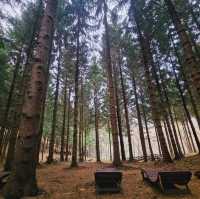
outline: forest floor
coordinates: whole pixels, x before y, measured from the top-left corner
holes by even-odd
[[[180,191],[174,191],[170,193],[164,194],[158,188],[150,186],[149,184],[143,181],[141,176],[140,169],[143,168],[158,168],[162,167],[164,168],[168,167],[184,170],[189,170],[193,172],[200,170],[200,157],[197,156],[185,158],[184,160],[175,162],[175,164],[168,164],[148,162],[149,163],[138,163],[134,162],[130,163],[124,163],[124,165],[121,169],[123,173],[122,189],[123,189],[122,193],[118,194],[112,194],[96,195],[95,191],[94,176],[94,172],[98,169],[108,167],[110,166],[110,164],[102,163],[98,164],[91,162],[81,163],[78,168],[71,169],[67,163],[55,163],[51,165],[43,164],[38,169],[38,181],[39,187],[46,191],[45,193],[31,199],[99,199],[161,199],[175,198],[188,199],[192,198],[196,199],[200,199],[200,180],[193,176],[191,182],[190,180],[189,186],[191,193]]]

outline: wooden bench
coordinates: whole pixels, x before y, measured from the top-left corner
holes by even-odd
[[[141,172],[143,179],[144,180],[149,181],[149,182],[154,184],[158,184],[163,192],[164,192],[175,187],[175,185],[181,185],[186,186],[186,188],[189,192],[188,184],[191,179],[192,175],[193,174],[189,171],[173,171],[155,170],[146,170],[142,169]]]
[[[104,168],[106,169],[97,170],[95,173],[95,182],[96,192],[99,193],[119,193],[121,190],[122,172],[114,168]]]

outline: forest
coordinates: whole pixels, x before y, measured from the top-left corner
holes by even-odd
[[[105,199],[144,199],[169,198],[200,199],[200,105],[199,101],[200,93],[200,0],[14,0],[0,0],[0,198],[11,199],[31,198],[48,199],[92,199],[96,198]],[[119,194],[98,194],[99,189],[114,185],[119,188]],[[189,194],[176,186],[172,185],[172,181],[179,185],[186,185]],[[146,182],[146,180],[159,185],[161,190]],[[163,192],[167,188],[174,188],[173,192],[167,193]],[[156,181],[152,180],[152,176],[156,177]]]

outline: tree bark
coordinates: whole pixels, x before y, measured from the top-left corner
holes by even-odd
[[[20,121],[19,130],[19,135],[16,143],[15,160],[11,175],[7,183],[4,188],[3,195],[5,199],[16,199],[21,198],[24,196],[29,196],[36,195],[38,192],[36,177],[36,159],[38,142],[38,138],[40,123],[40,119],[45,92],[45,79],[47,71],[46,66],[48,59],[48,55],[52,40],[52,33],[54,29],[54,21],[56,13],[57,4],[57,0],[48,0],[46,6],[40,29],[36,47],[35,52],[34,61],[31,66],[32,70],[31,71],[30,79],[26,90],[25,95],[22,111],[22,116]]]
[[[172,114],[171,107],[169,99],[167,92],[167,90],[166,86],[164,82],[164,79],[161,73],[160,68],[161,67],[158,67],[159,71],[160,78],[161,80],[161,84],[163,88],[163,93],[165,97],[166,107],[167,105],[168,112],[172,127],[174,134],[175,140],[179,155],[179,158],[182,158],[183,156],[180,146],[180,145],[177,134],[176,128],[174,122],[173,116]]]
[[[67,74],[65,78],[64,91],[64,95],[63,114],[62,130],[61,135],[61,146],[60,157],[60,161],[64,161],[64,148],[65,138],[66,122],[66,118],[67,102],[67,83],[68,79],[67,78]]]
[[[100,153],[99,140],[99,114],[98,107],[99,109],[98,102],[97,91],[95,87],[94,92],[94,100],[95,116],[95,130],[96,146],[96,158],[97,162],[100,162],[101,161],[100,157]]]
[[[196,90],[197,95],[200,97],[200,67],[199,63],[198,63],[192,48],[192,44],[190,40],[189,35],[187,34],[185,26],[184,26],[179,17],[174,5],[173,4],[171,0],[165,0],[168,10],[170,14],[180,40],[181,46],[182,44],[182,49],[184,54],[185,62],[184,66],[188,79],[191,80],[192,85]]]
[[[174,116],[176,117],[174,117],[177,128],[179,136],[179,140],[180,139],[183,151],[184,154],[186,154],[185,148],[183,142],[183,138],[182,138],[180,129],[178,124],[178,120],[175,112],[174,110]]]
[[[50,140],[49,147],[49,152],[47,160],[47,163],[50,164],[53,162],[54,149],[55,141],[55,136],[56,128],[57,118],[58,100],[60,85],[61,66],[62,53],[61,48],[61,34],[58,34],[58,44],[59,56],[57,66],[57,72],[56,83],[56,87],[54,99],[53,111],[52,128]]]
[[[166,121],[162,122],[164,123],[164,127],[166,136],[168,143],[169,149],[172,156],[174,153],[173,148],[170,137],[169,132],[169,130],[167,126]]]
[[[67,121],[67,127],[66,132],[67,136],[66,141],[66,153],[65,160],[68,161],[69,149],[69,142],[70,128],[70,124],[71,110],[71,105],[70,101],[71,95],[71,88],[69,88],[68,95],[68,100],[67,105],[68,103],[67,108],[68,108]]]
[[[108,127],[109,141],[109,151],[110,157],[110,161],[112,161],[112,152],[111,139],[110,125],[110,121],[108,119]]]
[[[149,133],[147,119],[145,110],[144,105],[144,101],[143,97],[141,97],[142,105],[143,118],[144,120],[146,131],[148,141],[150,153],[151,155],[151,160],[154,161],[155,159],[152,147]]]
[[[114,76],[115,92],[116,103],[117,107],[116,106],[117,114],[118,127],[119,139],[120,137],[119,141],[120,139],[121,152],[122,160],[124,161],[126,160],[126,156],[124,146],[124,142],[122,130],[122,121],[121,116],[120,105],[118,93],[119,92],[118,83],[118,77],[117,79],[118,75],[117,72],[116,65],[113,64]]]
[[[188,133],[186,128],[185,123],[186,122],[182,121],[182,127],[184,131],[186,137],[187,145],[189,149],[190,152],[193,152],[193,149],[189,138]]]
[[[166,109],[165,108],[165,102],[163,94],[163,89],[162,91],[158,76],[157,72],[157,68],[155,63],[153,59],[153,55],[151,51],[150,40],[149,36],[147,32],[144,33],[144,34],[146,38],[146,46],[149,60],[151,64],[151,68],[152,76],[155,81],[156,85],[160,100],[160,108],[163,114],[164,119],[166,123],[170,138],[172,146],[174,153],[176,161],[177,160],[181,159],[181,154],[179,154],[178,150],[174,137],[171,127],[170,122],[168,117],[168,113]]]
[[[200,142],[198,137],[193,123],[188,109],[187,106],[183,93],[182,88],[181,88],[179,80],[177,76],[174,63],[172,61],[171,65],[172,63],[173,74],[175,78],[177,87],[179,91],[183,107],[187,118],[190,124],[192,131],[193,134],[198,148],[200,154]]]
[[[21,48],[17,56],[17,60],[14,68],[12,80],[9,92],[7,101],[2,123],[3,124],[0,130],[0,150],[2,147],[2,141],[4,136],[4,132],[7,125],[8,125],[7,123],[8,121],[9,111],[11,107],[12,102],[15,88],[17,83],[17,78],[19,74],[19,72],[21,65],[20,66],[22,59],[22,50]]]
[[[185,122],[187,130],[190,140],[192,144],[193,151],[196,152],[196,150],[195,146],[191,132],[189,126],[187,118],[186,118]]]
[[[137,112],[137,116],[139,129],[140,135],[141,144],[143,153],[144,160],[146,163],[147,159],[147,155],[145,141],[143,127],[141,116],[139,104],[138,99],[137,88],[135,78],[134,72],[132,72],[132,82],[135,98],[136,108]]]
[[[79,161],[82,162],[83,162],[83,159],[82,146],[83,145],[82,138],[84,130],[84,124],[83,126],[84,117],[83,119],[84,109],[84,100],[83,85],[83,81],[81,76],[81,81],[80,96],[80,101],[79,105],[80,111],[79,117],[80,115],[79,126]]]
[[[144,67],[145,71],[145,75],[147,83],[149,95],[150,102],[154,124],[157,131],[158,136],[160,143],[161,148],[164,162],[172,162],[167,146],[162,128],[161,121],[161,114],[159,110],[161,106],[160,105],[158,98],[158,97],[156,94],[156,87],[153,81],[152,80],[149,69],[150,67],[149,59],[147,49],[148,49],[147,46],[145,39],[143,36],[141,31],[137,14],[137,9],[136,11],[135,5],[133,5],[134,10],[135,12],[134,17],[136,22],[139,40],[140,41],[141,49],[143,57]],[[132,1],[133,4],[135,3]]]
[[[107,17],[107,6],[105,0],[104,1],[104,23],[105,29],[106,47],[106,64],[107,70],[108,76],[107,74],[108,82],[109,99],[110,117],[111,123],[111,127],[113,142],[113,165],[117,167],[121,165],[120,154],[119,149],[119,145],[117,128],[117,124],[116,107],[116,102],[114,89],[113,80],[113,73],[111,61],[110,46],[110,40],[108,24]]]
[[[75,74],[75,86],[74,84],[75,89],[74,106],[74,121],[73,138],[72,154],[72,158],[71,167],[76,167],[78,166],[77,159],[77,155],[78,131],[78,112],[79,94],[79,75],[80,71],[79,66],[80,62],[79,58],[80,60],[80,17],[78,13],[78,26],[76,42],[76,57]]]
[[[122,72],[120,56],[120,51],[119,54],[119,68],[120,78],[122,93],[123,101],[125,116],[126,126],[128,139],[129,153],[129,161],[133,161],[133,151],[132,147],[131,134],[130,126],[129,117],[128,107],[128,103],[126,95],[124,81]]]
[[[158,145],[158,148],[160,157],[162,157],[162,153],[159,139],[157,130],[155,126],[155,125],[154,123],[155,132]]]
[[[190,99],[193,110],[194,113],[197,120],[197,122],[200,130],[200,118],[197,106],[195,102],[194,98],[192,94],[191,85],[189,84],[187,79],[186,76],[183,65],[182,64],[180,57],[178,53],[178,52],[177,48],[176,48],[173,40],[171,36],[169,36],[172,42],[174,50],[174,52],[177,58],[179,66],[180,66],[180,70],[183,78],[183,80],[185,84],[185,86],[188,92]]]

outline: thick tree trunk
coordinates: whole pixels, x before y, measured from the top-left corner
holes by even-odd
[[[117,124],[116,107],[116,102],[114,89],[113,80],[113,73],[111,60],[110,47],[110,40],[108,23],[107,18],[107,6],[105,0],[104,2],[104,23],[105,29],[106,47],[106,57],[107,73],[108,83],[109,99],[110,117],[111,123],[111,127],[113,142],[113,165],[117,167],[121,165],[120,154],[119,149],[119,145],[117,128]]]
[[[34,61],[31,67],[32,68],[29,83],[25,93],[24,103],[23,104],[22,115],[19,127],[19,135],[16,143],[15,160],[11,175],[6,185],[5,184],[3,195],[5,199],[18,199],[27,196],[36,195],[38,191],[36,177],[36,159],[38,142],[38,138],[40,123],[40,119],[45,92],[45,78],[47,72],[45,68],[48,60],[48,55],[52,40],[52,33],[54,29],[54,20],[56,13],[57,4],[57,0],[48,0],[46,6],[45,12],[42,20],[41,27],[39,33],[37,44],[35,51]]]
[[[143,127],[141,116],[139,104],[138,99],[137,88],[135,79],[134,72],[132,72],[132,82],[134,93],[136,106],[137,114],[138,123],[140,135],[141,144],[143,153],[144,160],[146,163],[147,159],[147,155],[145,141]]]
[[[45,95],[44,102],[43,101],[42,115],[41,117],[40,128],[38,142],[37,160],[37,164],[39,164],[40,149],[41,147],[41,141],[43,133],[44,118],[45,116],[45,107],[47,95]],[[52,41],[51,46],[49,52],[49,56],[48,60],[47,71],[48,71],[45,85],[45,94],[47,91],[48,87],[49,75],[49,71],[51,63],[51,54],[53,42]],[[53,38],[53,34],[52,32],[52,36]]]

